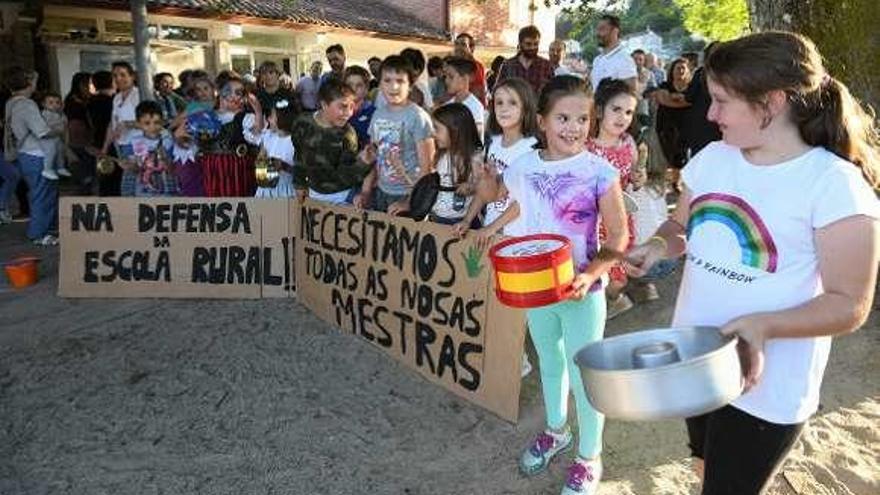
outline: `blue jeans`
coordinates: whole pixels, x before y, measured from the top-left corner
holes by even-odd
[[[2,179],[2,185],[0,185],[0,210],[4,210],[8,211],[10,200],[15,191],[21,177],[21,175],[16,167],[14,163],[7,163],[0,152],[0,179]]]
[[[28,200],[30,208],[30,217],[26,232],[28,238],[33,240],[40,239],[51,231],[57,231],[58,221],[58,193],[56,181],[49,180],[42,176],[43,166],[43,157],[20,153],[18,157],[18,162],[21,173],[29,188]]]

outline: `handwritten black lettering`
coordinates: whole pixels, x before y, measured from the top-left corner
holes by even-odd
[[[71,231],[78,231],[83,230],[91,232],[103,231],[108,232],[113,232],[112,218],[110,210],[106,203],[90,203],[85,205],[77,204],[72,204],[71,227]]]

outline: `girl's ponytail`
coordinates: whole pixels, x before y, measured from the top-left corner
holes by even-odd
[[[880,152],[880,143],[873,113],[869,107],[863,107],[857,99],[853,97],[845,85],[832,77],[826,75],[816,90],[802,96],[792,98],[792,114],[798,126],[801,136],[807,144],[823,147],[854,164],[861,169],[863,176],[874,189],[880,188]]]

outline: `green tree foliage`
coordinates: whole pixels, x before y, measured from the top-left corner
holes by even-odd
[[[561,3],[565,8],[562,15],[563,28],[570,28],[568,36],[581,42],[585,57],[591,58],[599,52],[595,36],[595,26],[599,17],[606,13],[612,13],[621,17],[622,31],[623,35],[644,31],[649,28],[661,36],[668,43],[679,46],[691,36],[684,27],[684,14],[674,0],[610,0],[604,1],[583,0],[575,2]]]
[[[735,38],[745,33],[749,26],[749,12],[746,0],[674,0],[684,14],[684,25],[690,32],[698,34],[706,38],[716,40],[727,40]]]

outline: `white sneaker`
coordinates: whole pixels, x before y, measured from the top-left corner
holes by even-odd
[[[598,488],[602,473],[602,465],[600,460],[585,460],[579,457],[573,461],[568,470],[566,482],[561,492],[561,495],[594,495],[598,492]]]
[[[59,176],[58,175],[54,170],[48,169],[44,169],[41,174],[41,175],[47,179],[52,180],[59,180]]]
[[[72,172],[71,174],[70,170],[64,167],[58,167],[56,171],[57,175],[65,177],[72,177]]]
[[[531,372],[533,368],[530,362],[526,353],[524,352],[522,355],[521,377],[526,377]]]
[[[40,246],[56,246],[59,244],[59,240],[54,236],[47,234],[41,238],[32,240],[33,244]]]
[[[625,294],[620,294],[618,298],[608,303],[607,320],[610,320],[633,308],[634,304],[630,298]]]
[[[13,222],[13,216],[7,211],[9,210],[2,209],[4,210],[0,210],[0,225],[4,224],[8,224]]]

